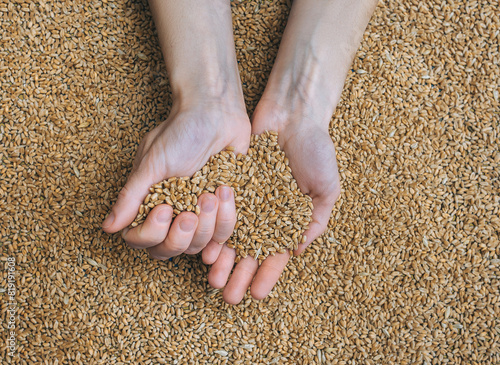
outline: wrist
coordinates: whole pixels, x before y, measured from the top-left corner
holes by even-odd
[[[295,0],[281,42],[278,54],[262,99],[269,104],[276,104],[282,111],[273,113],[279,118],[278,125],[298,123],[316,123],[323,129],[328,128],[329,122],[339,100],[349,68],[370,16],[377,2],[373,0],[353,1],[345,0],[318,2],[312,6],[309,0]]]
[[[202,122],[206,125],[209,125],[211,130],[217,134],[223,135],[227,132],[235,129],[241,129],[250,128],[250,122],[244,101],[242,91],[238,92],[236,88],[228,83],[210,85],[201,79],[196,83],[186,83],[178,84],[179,87],[178,92],[173,95],[172,107],[170,113],[169,120],[184,123],[186,119],[194,119]]]
[[[228,66],[226,62],[221,61],[217,63],[201,65],[196,71],[183,73],[183,71],[174,72],[170,79],[174,107],[175,106],[180,109],[186,109],[192,106],[208,103],[217,103],[223,105],[230,106],[234,109],[239,109],[246,113],[245,105],[241,83],[235,61],[234,67]]]
[[[255,118],[262,112],[272,117],[274,128],[279,131],[289,128],[297,128],[306,126],[316,126],[323,130],[328,131],[330,121],[340,97],[343,84],[337,85],[327,84],[317,72],[317,68],[313,67],[310,73],[306,71],[295,74],[297,66],[288,66],[281,69],[275,67],[254,115]]]
[[[156,0],[149,0],[158,33],[158,38],[163,54],[175,105],[184,108],[208,100],[228,100],[244,106],[243,96],[234,46],[233,30],[230,3],[226,0],[203,1],[191,0],[176,1]]]
[[[286,54],[278,55],[262,98],[263,104],[274,104],[273,108],[277,108],[275,113],[280,125],[293,125],[299,123],[313,124],[327,130],[332,116],[340,98],[344,83],[345,77],[343,70],[333,73],[327,62],[317,57],[317,53],[313,51],[311,43],[294,46],[293,52]]]

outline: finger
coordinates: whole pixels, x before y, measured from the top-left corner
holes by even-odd
[[[221,247],[220,253],[212,266],[208,275],[208,281],[211,286],[218,289],[223,288],[227,281],[232,269],[234,265],[236,254],[234,249],[230,248],[226,245],[221,245],[217,243],[216,244]]]
[[[177,216],[171,226],[168,234],[165,240],[161,243],[147,250],[154,259],[164,260],[182,253],[188,248],[194,236],[198,221],[196,214],[189,212],[183,212]]]
[[[219,201],[216,224],[214,232],[212,239],[217,242],[221,243],[226,241],[230,237],[233,232],[236,221],[236,213],[234,196],[234,192],[232,188],[228,186],[220,186],[215,193]]]
[[[192,241],[189,248],[184,252],[188,254],[195,254],[201,251],[210,241],[214,233],[217,215],[218,201],[217,197],[213,194],[205,193],[199,197],[198,202],[200,209],[200,213],[198,216],[198,225]]]
[[[260,123],[256,123],[255,121],[259,119],[259,118],[255,116],[258,111],[256,110],[252,116],[252,134],[259,135],[266,131],[267,130],[277,130],[277,128],[273,128],[268,125],[267,125]]]
[[[211,240],[203,250],[202,253],[202,259],[203,263],[207,265],[211,265],[214,264],[219,256],[224,245],[217,242],[213,240]]]
[[[268,256],[262,263],[258,270],[254,280],[251,286],[251,294],[255,299],[260,300],[265,298],[270,293],[274,286],[278,281],[290,257],[290,252],[279,254],[274,255],[276,256]]]
[[[155,181],[153,174],[146,171],[142,171],[140,168],[132,172],[127,182],[118,195],[117,201],[112,208],[111,212],[107,217],[102,224],[103,230],[108,233],[114,233],[126,227],[131,224],[137,215],[140,206],[149,192],[149,189]]]
[[[267,130],[272,131],[279,131],[279,127],[270,121],[277,120],[281,118],[281,116],[277,114],[278,107],[276,110],[270,110],[267,108],[262,106],[265,102],[259,102],[256,107],[251,117],[251,126],[252,128],[251,133],[257,135],[261,134]]]
[[[321,198],[313,198],[313,203],[312,220],[309,225],[308,229],[304,233],[306,236],[306,241],[298,245],[298,248],[294,251],[294,255],[300,255],[307,247],[311,243],[325,231],[327,227],[334,204],[338,197],[338,195],[329,199]]]
[[[238,136],[230,142],[228,146],[234,147],[234,151],[235,155],[242,154],[247,154],[249,149],[251,132],[252,127],[251,123],[245,123],[239,127],[239,131]]]
[[[248,288],[249,287],[258,268],[258,262],[253,258],[249,256],[241,260],[236,266],[223,292],[223,298],[227,303],[235,305],[239,303],[243,298]]]
[[[171,206],[165,204],[161,204],[152,209],[148,215],[144,223],[132,229],[125,228],[123,231],[122,236],[130,247],[138,249],[150,247],[157,245],[166,239],[172,219],[173,211]]]

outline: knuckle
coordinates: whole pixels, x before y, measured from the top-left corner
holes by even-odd
[[[142,247],[143,246],[139,245],[136,243],[125,241],[130,248],[135,249],[141,249]]]
[[[231,232],[221,231],[216,231],[213,236],[212,239],[216,242],[221,243],[219,242],[224,242],[231,236],[232,230]]]
[[[177,253],[181,253],[185,251],[189,246],[189,242],[175,241],[168,241],[167,244],[167,246],[169,250]]]
[[[138,241],[139,241],[147,245],[153,244],[157,244],[161,243],[164,239],[165,238],[163,234],[160,230],[152,229],[147,229],[147,227],[143,226],[138,228],[137,235]]]
[[[209,224],[202,224],[207,222],[201,222],[198,225],[196,232],[195,237],[192,241],[197,241],[202,240],[206,237],[210,237],[214,232],[215,228],[213,223]]]
[[[156,260],[163,261],[167,260],[171,257],[168,256],[160,255],[157,253],[152,252],[151,250],[148,250],[151,258]]]
[[[234,227],[236,223],[236,217],[234,216],[221,216],[223,217],[218,217],[216,225],[216,230],[232,230]]]
[[[206,192],[202,194],[201,194],[198,199],[199,200],[203,201],[204,200],[211,197],[215,197],[217,196],[213,193]]]
[[[199,253],[206,245],[191,245],[189,248],[184,251],[185,254],[189,254],[191,255]]]
[[[131,231],[127,232],[126,234],[122,234],[124,240],[131,248],[135,249],[139,249],[156,245],[162,242],[165,238],[160,231],[148,229],[144,226],[140,226]]]

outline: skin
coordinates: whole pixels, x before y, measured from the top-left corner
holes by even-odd
[[[289,159],[291,168],[300,189],[313,198],[313,220],[305,234],[307,238],[305,243],[299,246],[293,255],[300,255],[310,243],[326,230],[332,209],[340,194],[340,183],[334,145],[329,134],[330,120],[340,98],[345,79],[368,22],[376,6],[376,1],[369,0],[356,1],[346,0],[318,1],[312,6],[309,0],[294,0],[288,21],[273,68],[263,95],[252,117],[252,133],[258,134],[266,130],[279,131],[279,143]],[[268,295],[278,280],[288,261],[290,254],[279,254],[268,257],[260,266],[251,258],[242,259],[237,265],[229,282],[224,289],[223,296],[227,302],[236,304],[244,298],[247,283],[251,284],[251,295],[256,299],[263,299]],[[232,279],[236,276],[240,283]]]
[[[201,249],[203,262],[212,266],[207,280],[215,288],[224,288],[223,297],[228,304],[239,304],[250,286],[251,295],[257,299],[265,298],[277,282],[290,257],[289,253],[270,256],[260,265],[250,257],[243,259],[233,268],[236,255],[233,249],[221,244],[231,235],[236,221],[233,191],[223,186],[214,193],[200,196],[201,214],[181,213],[172,221],[172,209],[165,204],[155,207],[142,225],[133,229],[126,228],[133,220],[151,185],[171,176],[190,176],[204,165],[209,157],[229,145],[234,146],[237,152],[246,153],[251,132],[257,134],[267,130],[278,131],[280,145],[287,155],[298,186],[314,200],[313,221],[306,233],[307,239],[294,253],[298,255],[326,229],[332,209],[340,194],[340,183],[334,146],[329,134],[329,122],[339,100],[346,76],[367,24],[376,4],[373,0],[337,0],[312,2],[305,0],[295,0],[273,69],[264,93],[249,124],[245,108],[235,55],[229,2],[221,0],[202,2],[191,0],[149,0],[173,91],[173,106],[169,118],[146,136],[139,147],[133,170],[116,203],[103,225],[105,231],[111,233],[121,230],[125,241],[133,248],[146,248],[153,258],[164,259],[183,253],[198,253]]]
[[[133,229],[127,228],[134,219],[140,205],[152,184],[174,176],[190,176],[204,165],[210,157],[228,146],[234,146],[236,152],[246,153],[249,145],[251,126],[245,108],[235,52],[229,3],[223,1],[201,2],[191,0],[182,2],[172,1],[150,1],[172,89],[173,104],[169,118],[145,136],[138,149],[133,169],[110,214],[103,223],[103,229],[110,234],[122,230],[123,239],[133,248],[147,249],[153,258],[164,260],[182,253],[196,254],[211,242],[216,246],[210,250],[215,260],[223,247],[217,243],[226,241],[232,233],[236,220],[234,194],[231,188],[219,187],[214,194],[204,194],[199,197],[200,215],[185,211],[172,220],[172,208],[166,205],[159,205],[152,210],[143,224]]]

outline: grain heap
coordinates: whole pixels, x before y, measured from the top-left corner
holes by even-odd
[[[174,216],[183,211],[193,211],[199,214],[198,197],[205,192],[213,193],[219,185],[230,185],[235,191],[236,210],[238,219],[233,234],[226,244],[236,250],[238,257],[245,257],[249,255],[260,261],[266,258],[269,254],[282,253],[286,250],[295,250],[300,242],[305,242],[306,237],[304,233],[311,219],[313,205],[310,197],[302,193],[291,173],[288,160],[278,144],[277,132],[265,132],[260,135],[252,135],[248,153],[235,155],[230,148],[211,157],[205,166],[194,174],[192,178],[186,177],[178,178],[174,177],[153,185],[140,208],[137,217],[131,226],[134,227],[143,222],[151,209],[160,204],[165,203],[173,206]]]
[[[151,260],[145,251],[130,249],[118,235],[105,235],[100,226],[129,174],[138,145],[145,134],[168,117],[171,98],[165,69],[147,0],[79,1],[0,0],[0,296],[1,336],[0,362],[27,365],[217,364],[448,365],[500,365],[500,20],[497,1],[380,0],[354,61],[329,130],[335,143],[343,191],[324,234],[301,255],[290,259],[276,289],[262,302],[247,295],[238,306],[229,306],[207,282],[208,267],[195,255],[182,255],[167,261]],[[290,8],[286,1],[231,0],[238,60],[248,109],[251,114],[261,95],[273,63]],[[6,354],[8,288],[6,256],[15,257],[17,314],[15,332],[17,358]]]

